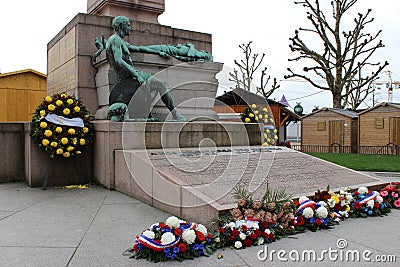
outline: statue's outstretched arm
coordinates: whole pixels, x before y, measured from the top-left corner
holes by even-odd
[[[121,68],[120,69],[120,71],[122,70],[126,70],[130,72],[137,80],[140,84],[142,84],[146,81],[134,67],[123,60],[123,58],[122,45],[121,40],[115,40],[115,42],[113,46],[112,47],[114,58],[115,63],[117,68]],[[114,70],[118,73],[118,69]]]

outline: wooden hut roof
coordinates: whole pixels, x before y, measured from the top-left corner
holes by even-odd
[[[46,78],[46,75],[40,72],[36,71],[32,69],[24,69],[26,70],[21,70],[12,72],[8,72],[6,73],[0,74],[0,78],[2,77],[14,75],[30,72],[34,73],[35,74],[43,77]]]
[[[317,113],[324,111],[330,111],[338,114],[344,116],[348,117],[353,119],[358,117],[357,113],[353,111],[345,109],[333,108],[328,108],[324,107],[326,108],[322,108],[315,111],[302,117],[302,119],[305,118],[309,116],[315,115]]]
[[[400,109],[400,103],[391,103],[383,102],[381,103],[363,111],[358,114],[361,115],[377,108],[381,107],[385,107],[390,106],[395,108]]]
[[[270,99],[266,99],[265,97],[240,88],[237,88],[230,91],[226,92],[222,95],[217,97],[215,102],[215,106],[225,105],[232,106],[249,106],[253,104],[262,105],[264,105],[268,103],[269,105],[273,104],[278,105],[285,107],[286,106],[278,102]]]

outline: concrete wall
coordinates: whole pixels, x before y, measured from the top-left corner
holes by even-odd
[[[30,187],[38,187],[43,186],[44,178],[46,173],[46,169],[49,157],[47,153],[40,151],[37,145],[33,143],[30,136],[31,122],[17,122],[15,123],[0,123],[0,141],[2,145],[2,154],[0,158],[0,182],[10,182],[25,181]],[[51,160],[51,164],[49,170],[49,178],[48,185],[67,185],[79,183],[79,177],[77,172],[75,159],[69,159],[57,158]],[[93,158],[92,154],[93,149],[90,148],[82,153],[77,159],[80,172],[84,183],[91,181],[93,171],[92,164]]]
[[[0,157],[0,183],[5,182],[13,182],[20,181],[24,180],[24,124],[16,122],[17,123],[4,123],[0,122],[0,142],[2,145],[2,153]]]

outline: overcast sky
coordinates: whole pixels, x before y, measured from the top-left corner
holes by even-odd
[[[266,54],[264,65],[268,67],[268,73],[279,80],[282,88],[272,96],[279,101],[283,93],[293,107],[297,101],[301,102],[307,112],[314,106],[331,106],[330,92],[326,92],[296,100],[291,100],[319,92],[306,83],[285,81],[283,77],[286,73],[286,68],[291,66],[287,59],[292,56],[289,47],[289,38],[293,36],[295,29],[301,26],[306,27],[308,22],[305,17],[305,9],[299,5],[295,5],[293,0],[282,0],[276,1],[254,0],[238,1],[226,0],[166,0],[166,12],[158,18],[161,24],[183,29],[209,33],[213,35],[213,55],[215,61],[223,62],[228,69],[234,67],[233,59],[242,59],[239,44],[253,41],[253,51]],[[87,7],[87,0],[35,0],[3,1],[0,4],[1,41],[0,46],[0,69],[2,73],[30,68],[45,73],[47,72],[47,43],[78,13],[86,13]],[[387,60],[390,64],[389,68],[393,73],[393,80],[400,80],[399,34],[400,22],[400,0],[359,0],[358,5],[352,9],[353,13],[365,13],[368,8],[372,9],[372,17],[376,18],[367,30],[373,34],[379,29],[384,30],[380,36],[386,47],[379,50],[374,57],[375,61],[383,61]],[[381,101],[387,101],[387,92],[382,88],[380,95]],[[400,90],[394,92],[394,102],[400,102]],[[387,80],[386,75],[382,73],[380,80]]]

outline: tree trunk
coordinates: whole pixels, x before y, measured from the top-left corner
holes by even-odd
[[[333,97],[333,108],[342,108],[341,103],[341,94],[333,91],[332,93]]]

